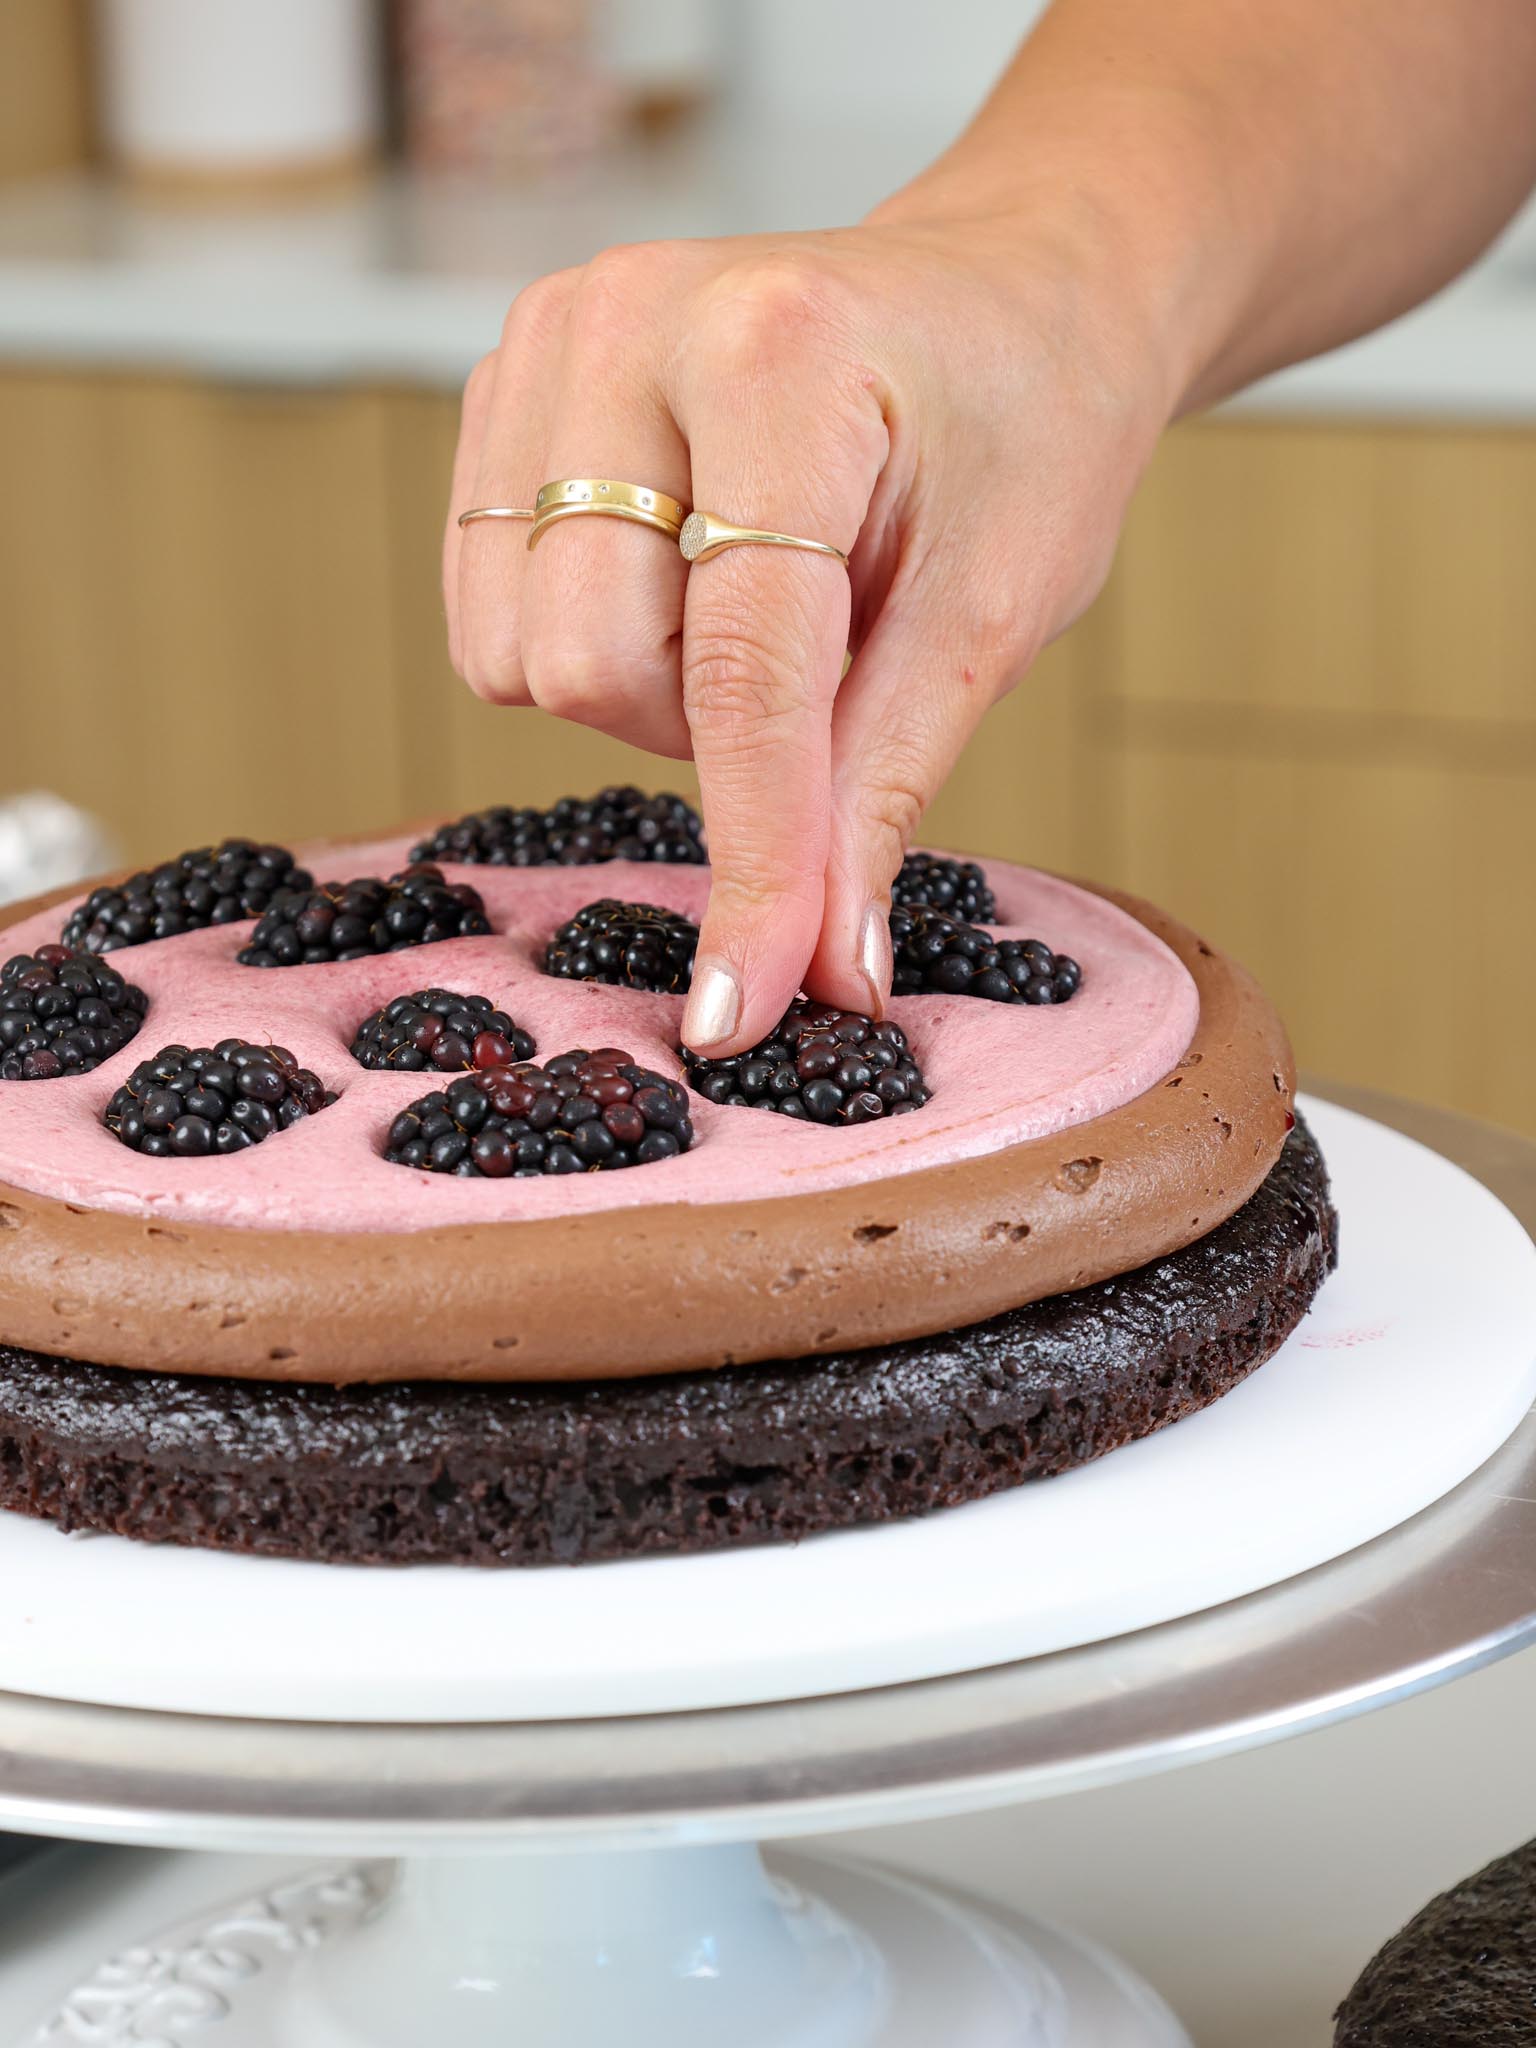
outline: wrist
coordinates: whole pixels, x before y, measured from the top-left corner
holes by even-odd
[[[1012,107],[1006,128],[990,107],[950,151],[869,215],[870,225],[941,228],[990,266],[994,275],[1032,293],[1053,282],[1067,291],[1082,325],[1105,340],[1161,427],[1200,402],[1202,386],[1239,317],[1253,264],[1254,224],[1239,221],[1211,134],[1197,107],[1130,91],[1092,95],[1076,90],[1040,100],[1027,121]]]

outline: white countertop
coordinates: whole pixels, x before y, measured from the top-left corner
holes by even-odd
[[[622,152],[585,172],[528,186],[486,186],[393,173],[337,199],[252,209],[152,202],[100,178],[79,173],[0,188],[0,361],[172,371],[261,383],[401,382],[451,391],[495,340],[507,305],[521,284],[614,242],[822,225],[854,218],[921,165],[944,137],[886,128],[751,131],[717,126]],[[1435,301],[1376,335],[1269,380],[1238,402],[1246,409],[1277,413],[1536,420],[1536,207],[1531,208],[1490,258]]]

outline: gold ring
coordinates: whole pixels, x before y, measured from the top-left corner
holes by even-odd
[[[690,564],[706,561],[732,547],[744,545],[766,545],[819,553],[833,557],[846,567],[848,563],[848,554],[828,543],[775,531],[735,526],[707,512],[693,511],[683,523],[678,538],[680,550]]]
[[[461,529],[474,522],[484,520],[534,520],[536,516],[534,509],[506,506],[489,506],[464,510],[458,515],[457,523]]]
[[[545,483],[536,496],[533,526],[527,544],[531,551],[545,530],[565,519],[590,515],[615,517],[658,530],[676,541],[689,509],[670,495],[654,489],[612,479],[580,478]]]

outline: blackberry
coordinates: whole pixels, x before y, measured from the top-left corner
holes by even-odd
[[[502,1066],[532,1058],[535,1040],[484,995],[463,995],[436,987],[395,998],[359,1024],[351,1049],[352,1056],[368,1069],[461,1071]]]
[[[0,1080],[37,1080],[89,1072],[122,1049],[138,1032],[149,1004],[144,992],[90,954],[48,944],[33,954],[17,954],[0,966]]]
[[[388,1161],[431,1171],[497,1178],[628,1168],[679,1155],[694,1141],[686,1094],[676,1082],[634,1063],[627,1051],[610,1049],[568,1051],[540,1066],[525,1062],[464,1076],[442,1090],[421,1097],[397,1116],[388,1131],[384,1156]]]
[[[249,945],[237,955],[240,964],[264,968],[347,961],[458,937],[487,934],[491,928],[481,896],[470,885],[449,885],[435,865],[412,865],[385,881],[375,877],[325,882],[317,888],[282,891],[256,926]]]
[[[797,997],[770,1037],[749,1051],[716,1061],[683,1049],[690,1085],[711,1102],[764,1109],[824,1124],[855,1124],[914,1111],[930,1100],[930,1091],[899,1027],[889,1020],[877,1023],[860,1014],[839,1010]]]
[[[135,1068],[128,1081],[114,1093],[103,1115],[104,1124],[125,1146],[155,1157],[223,1155],[242,1151],[337,1100],[313,1072],[302,1068],[287,1049],[228,1038],[211,1048],[167,1047]]]
[[[660,906],[603,899],[585,906],[555,932],[545,951],[542,971],[552,976],[662,992],[684,992],[690,988],[699,931],[689,918]]]
[[[679,795],[663,792],[651,798],[634,786],[608,787],[589,799],[563,798],[547,810],[495,806],[448,824],[413,848],[412,858],[510,866],[598,864],[613,860],[650,861],[672,864],[703,864],[702,822],[697,812]]]
[[[993,893],[981,865],[919,851],[908,853],[892,886],[891,899],[894,908],[924,905],[972,923],[995,923],[998,911]]]
[[[63,944],[99,953],[264,914],[280,890],[311,887],[313,876],[296,866],[293,855],[285,848],[232,837],[213,847],[198,848],[119,883],[104,884],[93,891],[69,918],[60,937]]]
[[[412,861],[445,860],[460,863],[505,866],[537,866],[549,861],[545,830],[545,813],[537,808],[494,806],[444,825],[412,848]]]
[[[1040,940],[998,940],[987,932],[928,905],[893,908],[890,920],[894,959],[893,995],[933,992],[971,995],[1003,1003],[1051,1004],[1068,1001],[1081,984],[1081,970],[1074,959],[1056,954]]]

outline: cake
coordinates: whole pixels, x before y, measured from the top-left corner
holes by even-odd
[[[1334,2048],[1522,2048],[1536,2038],[1536,1842],[1498,1859],[1431,1902],[1376,1953],[1335,2014]]]
[[[697,819],[680,800],[612,791],[546,811],[502,809],[369,843],[289,850],[230,840],[143,874],[8,911],[0,933],[0,1504],[73,1528],[335,1561],[571,1562],[780,1539],[953,1505],[1090,1459],[1206,1405],[1269,1356],[1304,1313],[1336,1256],[1326,1169],[1293,1105],[1294,1071],[1280,1020],[1244,970],[1175,920],[1135,899],[999,862],[911,855],[893,894],[896,988],[884,1023],[798,1003],[754,1055],[725,1065],[683,1058],[678,1032],[708,875]]]

